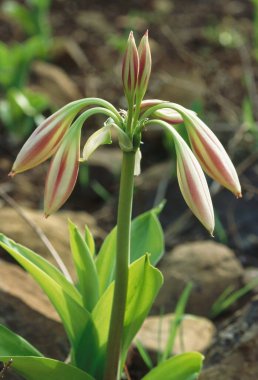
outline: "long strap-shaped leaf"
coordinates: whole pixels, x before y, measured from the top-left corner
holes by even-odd
[[[33,346],[23,338],[2,325],[0,325],[0,354],[5,356],[12,355],[19,356],[17,355],[30,356],[37,356],[42,357],[43,355]]]
[[[203,357],[200,353],[195,352],[191,352],[172,357],[159,365],[152,370],[145,376],[141,380],[159,380],[163,379],[170,380],[193,380],[197,379],[197,377],[201,369],[202,365]]]
[[[12,358],[12,367],[22,376],[27,380],[94,380],[94,378],[85,372],[75,367],[53,359],[37,357],[21,356],[0,356],[0,360],[4,362]]]
[[[44,271],[41,265],[42,263],[38,257],[36,261],[31,251],[6,238],[0,242],[0,245],[17,261],[28,271],[44,291],[57,311],[62,320],[67,334],[72,346],[74,346],[85,329],[88,324],[92,324],[91,317],[87,310],[82,307],[67,291],[67,287],[62,287],[59,282],[56,281],[56,278],[52,278],[48,267],[48,271]],[[91,328],[92,335],[87,338],[92,345],[92,349],[94,343],[93,328]],[[45,262],[45,267],[47,266]]]
[[[86,242],[80,233],[77,227],[69,220],[70,244],[74,262],[76,269],[78,280],[78,285],[81,295],[82,293],[83,305],[90,313],[98,301],[99,295],[99,288],[98,277],[94,259]]]

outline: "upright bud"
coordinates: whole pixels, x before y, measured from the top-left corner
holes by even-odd
[[[137,99],[141,100],[144,96],[147,89],[148,84],[151,72],[151,53],[148,38],[148,31],[146,31],[146,32],[142,38],[138,49],[139,59],[139,72],[138,76],[137,93]]]
[[[131,31],[128,40],[127,47],[126,51],[124,55],[122,67],[122,78],[124,89],[125,95],[129,104],[133,104],[136,88],[138,76],[139,66],[139,60],[138,53],[133,34]]]

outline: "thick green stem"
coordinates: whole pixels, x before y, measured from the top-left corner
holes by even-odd
[[[120,185],[117,224],[117,241],[116,264],[115,285],[111,319],[107,349],[107,355],[104,376],[104,380],[115,380],[119,379],[120,373],[120,358],[123,329],[123,325],[125,312],[128,281],[128,276],[130,257],[130,239],[131,219],[133,192],[134,174],[135,152],[123,152],[123,158]]]

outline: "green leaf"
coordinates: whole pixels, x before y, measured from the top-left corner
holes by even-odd
[[[63,323],[68,336],[72,345],[76,343],[82,333],[85,329],[86,325],[91,323],[91,318],[89,312],[81,306],[80,299],[75,299],[73,295],[78,293],[72,291],[72,284],[68,285],[68,281],[63,277],[61,273],[56,270],[45,260],[31,251],[0,234],[0,245],[18,262],[28,271],[44,291],[57,311]],[[91,338],[89,335],[89,343]]]
[[[93,257],[95,257],[95,243],[94,238],[88,226],[86,224],[85,226],[85,241],[87,245],[92,256]]]
[[[12,357],[13,361],[11,366],[15,369],[17,373],[24,377],[27,380],[80,380],[94,380],[94,378],[85,372],[75,367],[57,360],[47,358],[22,356],[0,356],[0,360],[5,362],[11,359]]]
[[[142,214],[132,221],[131,236],[131,263],[143,256],[146,252],[150,253],[150,261],[154,266],[160,259],[164,252],[164,238],[162,228],[158,219],[157,215],[160,211],[160,207],[158,207]],[[97,257],[96,262],[100,286],[100,293],[102,294],[114,278],[115,266],[116,244],[116,226],[108,235],[104,241]]]
[[[124,361],[130,344],[142,324],[150,309],[163,280],[161,273],[150,264],[147,254],[130,265],[129,270],[128,290],[125,316],[122,349],[122,356]],[[97,380],[102,378],[105,359],[112,305],[114,289],[114,283],[113,281],[100,299],[93,311],[92,315],[98,336],[99,350],[97,356],[93,357],[89,360],[91,364],[91,369],[87,368],[88,372],[96,374]],[[82,336],[81,349],[77,347],[77,364],[81,368],[85,369],[83,362],[86,356],[82,354],[84,345],[87,340],[87,332],[86,330],[83,338]]]
[[[134,342],[139,353],[146,366],[150,369],[154,368],[153,367],[153,365],[151,357],[148,352],[142,344],[137,338]]]
[[[202,365],[203,357],[200,353],[195,352],[191,352],[172,357],[159,365],[152,370],[145,376],[141,380],[159,380],[163,379],[170,380],[192,380],[196,379],[201,369]]]
[[[37,356],[43,356],[39,351],[23,338],[20,336],[16,334],[4,326],[0,324],[0,354],[6,356],[10,355]]]
[[[124,327],[122,347],[122,363],[125,361],[128,349],[134,337],[137,333],[148,314],[153,303],[163,282],[163,277],[160,271],[151,265],[149,258],[149,255],[146,255],[137,260],[130,266],[128,286],[128,290],[126,308],[124,323]]]
[[[82,295],[84,307],[89,311],[92,311],[98,300],[99,296],[99,286],[97,273],[95,263],[93,259],[92,255],[87,244],[75,225],[69,220],[70,244],[76,269],[78,278],[78,285],[80,292]]]

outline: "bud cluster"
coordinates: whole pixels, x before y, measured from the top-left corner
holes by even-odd
[[[107,101],[97,98],[89,98],[76,101],[67,105],[44,121],[33,133],[24,145],[17,157],[10,174],[11,176],[34,167],[52,157],[47,177],[45,191],[45,214],[49,215],[59,209],[70,195],[76,182],[79,168],[79,162],[86,160],[101,144],[111,144],[111,128],[117,133],[119,145],[124,152],[136,152],[135,174],[139,175],[141,155],[140,149],[141,135],[146,126],[156,124],[167,130],[175,143],[177,158],[177,174],[180,189],[185,200],[191,210],[212,235],[214,227],[214,212],[207,183],[203,171],[222,185],[234,193],[237,197],[241,197],[241,188],[235,168],[221,143],[214,134],[198,117],[195,113],[177,104],[157,99],[143,100],[148,84],[151,71],[151,56],[147,31],[143,36],[137,49],[132,31],[128,40],[122,66],[122,79],[124,90],[128,103],[128,112],[119,112]],[[102,113],[109,117],[102,127],[90,137],[83,150],[83,156],[80,160],[80,145],[81,129],[84,122],[88,117],[97,113]],[[183,123],[187,131],[191,147],[186,143],[175,128],[175,124],[179,124],[178,129]],[[80,111],[94,103],[102,106],[90,108],[73,121]]]

